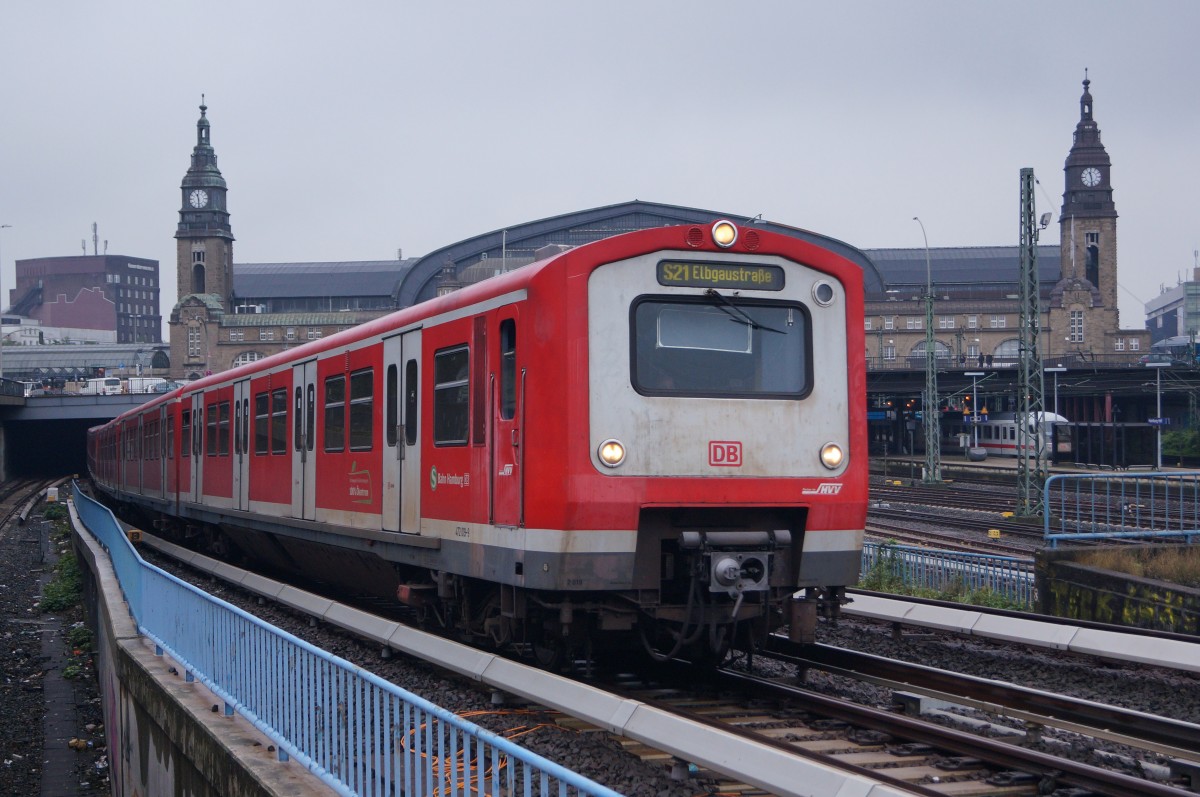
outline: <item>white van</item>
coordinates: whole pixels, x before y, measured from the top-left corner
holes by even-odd
[[[122,393],[123,389],[121,379],[114,377],[101,377],[89,379],[84,383],[80,392],[83,395],[118,395]]]

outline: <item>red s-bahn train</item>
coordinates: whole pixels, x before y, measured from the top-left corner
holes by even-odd
[[[153,526],[220,555],[244,557],[417,607],[426,619],[485,642],[559,654],[608,632],[640,639],[654,655],[722,652],[738,630],[757,637],[802,615],[816,602],[836,606],[844,586],[857,580],[868,497],[862,268],[845,245],[805,231],[787,235],[720,222],[643,230],[587,244],[326,338],[193,382],[89,431],[88,454],[92,479],[112,500],[138,509]]]

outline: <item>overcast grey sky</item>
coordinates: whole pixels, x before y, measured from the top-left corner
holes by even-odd
[[[164,317],[175,301],[174,232],[203,92],[221,170],[228,183],[236,262],[384,259],[417,255],[476,234],[543,217],[637,198],[763,217],[834,236],[862,248],[921,247],[920,215],[932,247],[1018,244],[1019,169],[1033,166],[1039,181],[1038,211],[1055,213],[1042,243],[1057,243],[1065,159],[1078,116],[1084,69],[1088,67],[1097,120],[1111,161],[1118,223],[1122,327],[1143,326],[1143,303],[1190,273],[1200,241],[1199,3],[1192,0],[1145,2],[715,2],[308,2],[7,2],[0,7],[0,214],[0,255],[6,299],[16,259],[78,254],[95,221],[110,253],[158,259],[162,268]]]

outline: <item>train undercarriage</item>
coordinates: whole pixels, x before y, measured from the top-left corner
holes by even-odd
[[[787,575],[794,573],[800,546],[788,530],[751,531],[711,525],[682,531],[677,523],[660,524],[651,519],[638,540],[652,555],[639,551],[639,564],[652,563],[652,573],[640,567],[632,590],[574,592],[539,590],[463,576],[434,568],[390,562],[372,553],[241,527],[189,521],[157,513],[149,523],[170,540],[222,560],[266,570],[292,581],[302,577],[311,589],[407,607],[422,626],[484,648],[514,650],[548,668],[560,668],[571,662],[589,662],[610,652],[623,656],[636,649],[657,660],[680,658],[717,663],[733,649],[751,650],[765,646],[769,634],[785,627],[793,641],[812,641],[818,616],[835,617],[844,599],[844,587],[796,589]]]

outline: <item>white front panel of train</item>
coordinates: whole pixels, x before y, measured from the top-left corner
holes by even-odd
[[[833,477],[843,472],[848,462],[831,471],[822,465],[819,452],[824,444],[833,441],[849,452],[845,292],[840,282],[823,273],[780,257],[675,251],[661,252],[596,268],[589,281],[590,457],[599,471],[616,476]],[[804,399],[744,399],[641,395],[634,389],[631,377],[631,305],[639,296],[697,297],[730,310],[730,323],[736,323],[736,302],[754,300],[797,303],[807,308],[811,324],[811,391]],[[728,303],[698,287],[669,287],[659,284],[655,267],[661,261],[782,266],[786,283],[781,291],[715,288]],[[596,449],[608,439],[617,439],[626,447],[626,460],[614,470],[601,465]],[[814,300],[814,287],[820,282],[832,287],[832,300],[823,306]]]

